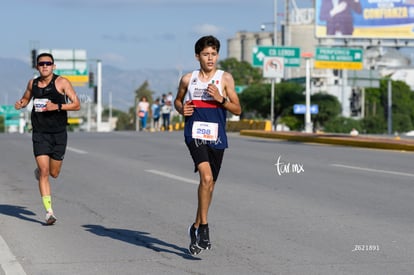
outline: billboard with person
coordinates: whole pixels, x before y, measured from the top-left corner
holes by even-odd
[[[316,34],[316,38],[335,38],[339,37],[348,38],[367,38],[400,39],[414,39],[414,0],[316,0],[315,14]]]

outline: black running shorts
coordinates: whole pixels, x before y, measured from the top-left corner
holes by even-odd
[[[217,180],[220,170],[224,153],[224,149],[215,149],[206,144],[200,143],[202,144],[196,143],[193,139],[187,146],[189,150],[195,166],[195,172],[199,171],[198,170],[198,165],[203,162],[209,162],[212,171],[214,183]]]
[[[54,133],[44,133],[32,132],[33,150],[35,157],[42,155],[46,155],[50,156],[53,160],[63,160],[65,154],[67,143],[67,133],[65,130],[64,132]]]

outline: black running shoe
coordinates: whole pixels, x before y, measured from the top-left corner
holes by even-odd
[[[197,231],[197,246],[202,249],[204,250],[208,250],[212,247],[211,246],[209,235],[209,231],[208,224],[204,225],[200,225]]]
[[[188,232],[188,233],[190,237],[190,241],[189,250],[190,254],[194,256],[197,255],[202,252],[201,247],[200,249],[197,245],[197,236],[196,234],[197,230],[194,226],[194,224],[193,224],[189,227]]]

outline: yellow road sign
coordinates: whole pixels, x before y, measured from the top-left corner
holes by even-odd
[[[363,63],[361,62],[348,62],[328,61],[319,61],[315,60],[314,63],[314,67],[318,69],[339,69],[358,70],[362,70],[363,68]]]

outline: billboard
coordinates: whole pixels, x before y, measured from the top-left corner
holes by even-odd
[[[315,29],[317,38],[364,38],[387,39],[414,39],[414,0],[316,0],[315,15]]]

